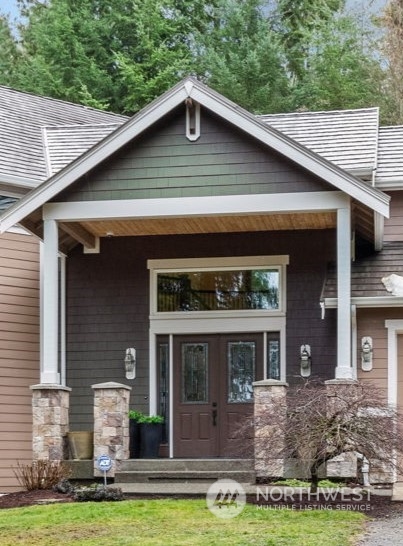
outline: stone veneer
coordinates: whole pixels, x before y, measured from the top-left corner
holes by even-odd
[[[284,445],[284,430],[287,414],[287,406],[286,397],[288,384],[277,380],[264,380],[253,383],[254,391],[254,399],[255,461],[255,469],[257,478],[262,477],[281,477],[284,473],[284,459],[283,455]]]
[[[60,461],[64,459],[65,447],[65,439],[66,435],[69,430],[69,398],[71,389],[60,385],[44,384],[38,384],[30,387],[32,391],[33,427],[33,460],[41,460]]]
[[[96,465],[97,458],[101,455],[109,455],[113,462],[112,468],[108,473],[108,477],[114,477],[116,469],[119,469],[120,461],[128,459],[129,455],[129,421],[128,417],[129,407],[129,400],[131,387],[119,383],[111,382],[97,384],[92,386],[94,393],[94,476],[103,476],[103,472],[99,471]]]

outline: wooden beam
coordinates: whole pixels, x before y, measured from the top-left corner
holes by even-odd
[[[63,223],[59,223],[59,227],[66,233],[82,244],[84,247],[92,249],[96,247],[96,237],[78,223],[74,222],[70,223]]]

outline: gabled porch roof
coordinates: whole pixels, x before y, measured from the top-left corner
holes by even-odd
[[[176,107],[190,98],[222,118],[262,144],[277,152],[331,185],[364,206],[383,216],[389,216],[389,197],[383,193],[355,177],[291,139],[193,78],[187,78],[157,99],[84,154],[41,184],[4,213],[0,221],[0,231],[3,232],[41,208],[47,202],[54,199],[58,194],[129,142],[140,135]]]

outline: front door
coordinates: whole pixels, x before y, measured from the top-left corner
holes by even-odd
[[[263,379],[263,334],[231,334],[226,335],[209,335],[175,336],[173,352],[174,364],[174,457],[240,457],[248,455],[245,448],[253,442],[245,442],[245,437],[251,437],[251,429],[246,425],[247,419],[253,415],[253,381]]]

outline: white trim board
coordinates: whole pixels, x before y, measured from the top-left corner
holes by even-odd
[[[349,197],[341,192],[331,191],[325,192],[242,195],[190,197],[155,199],[93,201],[58,203],[49,203],[43,206],[43,220],[55,220],[64,222],[121,219],[182,218],[197,216],[213,216],[262,214],[275,213],[309,212],[332,211],[349,206]]]
[[[403,307],[403,297],[390,296],[366,297],[351,297],[351,304],[354,304],[358,308],[382,308],[399,307]],[[325,309],[336,309],[338,305],[338,298],[325,298],[323,301]]]

